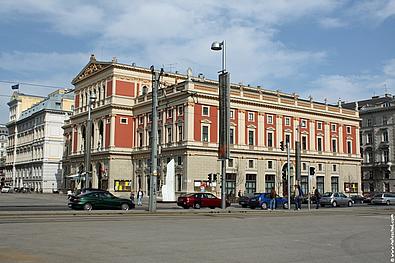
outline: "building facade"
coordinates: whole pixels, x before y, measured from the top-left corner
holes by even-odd
[[[231,126],[230,130],[231,158],[227,163],[226,186],[228,194],[234,195],[239,190],[247,193],[267,191],[273,187],[281,194],[286,194],[286,182],[281,176],[286,167],[286,152],[280,149],[280,141],[288,141],[291,146],[291,180],[294,185],[295,158],[294,143],[299,139],[302,147],[302,171],[300,183],[304,193],[316,186],[321,192],[340,191],[352,193],[361,193],[359,130],[359,118],[358,111],[343,108],[339,105],[330,105],[301,99],[296,95],[266,90],[262,88],[231,84]],[[63,163],[67,188],[79,187],[81,183],[81,177],[73,177],[83,170],[88,99],[92,93],[98,98],[92,107],[92,171],[91,186],[107,189],[113,192],[135,191],[140,188],[148,193],[150,176],[151,94],[151,70],[132,65],[98,61],[92,56],[90,62],[74,79],[75,91],[74,113],[64,127],[67,152],[64,156]],[[159,90],[158,123],[159,168],[158,189],[166,182],[166,165],[172,158],[175,162],[175,184],[176,194],[198,191],[209,191],[219,195],[220,189],[218,182],[208,182],[208,173],[220,174],[220,164],[218,157],[218,82],[206,79],[202,76],[196,77],[174,73],[165,73]],[[315,176],[309,179],[309,167],[315,167]]]
[[[362,178],[363,192],[395,192],[395,154],[394,150],[395,144],[395,97],[390,94],[386,94],[383,96],[375,96],[370,99],[346,104],[344,106],[349,108],[354,107],[358,107],[361,119],[360,140],[362,161]]]
[[[17,92],[13,94],[11,100],[8,104],[10,107],[10,122],[6,125],[9,131],[6,162],[5,183],[16,188],[27,188],[39,192],[50,193],[56,191],[62,184],[62,171],[60,162],[62,157],[64,144],[62,127],[66,119],[71,115],[73,104],[73,93],[68,93],[64,90],[58,90],[48,95],[49,96],[45,98],[26,95]],[[22,111],[17,110],[18,104],[26,104],[25,99],[29,100],[32,103]]]
[[[8,130],[6,126],[2,124],[0,124],[0,188],[2,188],[5,184],[5,168],[6,154],[6,150],[8,134]]]

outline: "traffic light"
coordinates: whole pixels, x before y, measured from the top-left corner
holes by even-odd
[[[313,175],[311,176],[315,175],[315,167],[310,167],[310,175]]]
[[[285,148],[284,145],[284,141],[281,141],[280,144],[280,148],[283,152]]]
[[[210,174],[212,173],[208,174],[208,180],[210,184],[212,181],[212,174]]]
[[[217,174],[214,173],[213,176],[213,181],[216,182],[217,180]]]
[[[282,180],[285,181],[287,180],[286,172],[284,169],[282,172]]]

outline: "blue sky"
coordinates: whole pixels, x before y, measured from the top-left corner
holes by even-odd
[[[214,1],[210,0],[190,1],[175,0],[171,1],[99,1],[1,0],[0,5],[0,81],[11,81],[65,87],[72,87],[70,81],[88,62],[90,54],[94,53],[98,60],[110,61],[114,56],[122,63],[134,63],[147,68],[151,65],[185,73],[189,66],[195,75],[202,73],[208,78],[215,79],[221,63],[220,53],[209,50],[211,43],[216,40],[227,40],[227,69],[231,72],[231,82],[258,85],[268,89],[298,94],[305,99],[311,95],[315,100],[335,103],[339,100],[350,101],[364,99],[387,92],[395,95],[395,0],[369,1],[284,0],[262,1]],[[8,108],[6,104],[12,92],[9,83],[0,82],[0,123],[8,122]],[[20,91],[28,94],[45,95],[54,90],[50,88],[21,85]]]

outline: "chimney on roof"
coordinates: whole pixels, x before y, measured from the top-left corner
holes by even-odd
[[[91,54],[90,59],[90,61],[96,61],[95,55],[93,54]]]
[[[112,58],[112,63],[117,63],[117,58],[115,57]]]
[[[136,63],[134,61],[131,65],[131,66],[135,67],[136,65]]]

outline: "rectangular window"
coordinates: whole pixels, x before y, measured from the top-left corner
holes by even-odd
[[[285,117],[285,126],[290,126],[290,118],[289,117]]]
[[[322,122],[317,122],[317,130],[322,130]]]
[[[316,179],[316,189],[318,189],[319,193],[322,194],[324,193],[324,176],[317,176]]]
[[[167,129],[167,142],[170,143],[172,142],[172,129],[173,128],[169,127]]]
[[[340,178],[336,177],[331,177],[331,192],[339,192],[339,187],[338,183],[339,185],[338,179]]]
[[[209,127],[207,126],[202,126],[202,141],[204,142],[208,142],[209,140]]]
[[[351,134],[351,127],[350,126],[346,126],[346,130],[347,134]]]
[[[322,145],[322,139],[323,138],[319,137],[317,139],[317,151],[321,152],[323,148]]]
[[[248,112],[248,121],[254,121],[254,113],[252,112]]]
[[[337,128],[336,124],[331,124],[331,130],[332,132],[336,132],[336,128]]]
[[[184,113],[184,107],[182,106],[178,106],[177,110],[178,112],[178,116],[182,116]]]
[[[230,119],[234,119],[235,113],[234,115],[234,110],[230,110]]]
[[[268,169],[273,169],[273,161],[268,161]]]
[[[332,152],[335,152],[333,153],[337,152],[337,140],[336,139],[332,139]]]
[[[177,163],[178,165],[182,165],[182,156],[178,156],[177,159]]]
[[[120,123],[123,124],[128,124],[128,118],[120,118]]]
[[[373,135],[370,133],[367,134],[366,143],[369,144],[373,143]]]
[[[387,116],[383,116],[383,122],[382,120],[383,125],[387,125],[388,119],[388,117]]]
[[[183,126],[179,125],[178,128],[178,141],[183,141]]]
[[[254,145],[254,132],[253,130],[249,130],[248,133],[248,144],[250,145]]]
[[[172,118],[173,109],[172,111],[172,109],[168,109],[167,112],[167,118]]]
[[[323,171],[323,166],[320,162],[318,165],[318,171]]]
[[[265,175],[265,191],[266,193],[270,193],[272,188],[275,187],[275,175]]]
[[[255,193],[256,191],[256,174],[246,174],[246,178],[245,189],[246,193],[251,194]]]
[[[302,150],[307,150],[307,136],[302,136]]]
[[[233,159],[228,159],[228,167],[233,167],[233,163],[234,163]]]
[[[335,164],[332,165],[332,170],[333,172],[337,172],[337,165]]]
[[[152,115],[150,112],[148,115],[148,121],[151,122],[152,122]]]
[[[209,107],[207,106],[203,106],[202,115],[205,116],[209,116]]]
[[[142,147],[143,145],[143,134],[141,131],[139,134],[139,147]]]
[[[309,193],[308,188],[309,190],[308,183],[308,176],[301,176],[301,188],[305,196],[306,195]]]
[[[267,146],[269,147],[273,147],[273,134],[272,132],[268,132],[267,135]]]
[[[388,131],[386,130],[384,130],[382,134],[382,142],[388,142]]]
[[[144,118],[145,117],[141,116],[139,118],[139,124],[143,124],[144,122]]]
[[[254,160],[249,160],[248,163],[248,167],[250,168],[254,168]]]
[[[162,142],[162,130],[159,129],[158,132],[158,144],[161,144]]]
[[[303,119],[301,121],[301,126],[302,128],[306,128],[307,126],[307,121]]]
[[[352,142],[351,141],[347,141],[347,153],[350,154],[352,153]]]
[[[235,129],[234,128],[230,128],[229,133],[230,131],[229,136],[229,142],[230,144],[234,144],[234,131]]]
[[[285,137],[285,143],[287,146],[287,142],[290,147],[291,149],[291,135],[290,134],[286,134]]]
[[[389,151],[390,150],[387,149],[383,150],[383,161],[384,163],[388,163],[389,161]]]
[[[268,115],[267,118],[267,123],[269,124],[273,124],[273,116],[272,115]]]
[[[372,120],[371,119],[367,119],[367,126],[370,127],[372,126]]]

